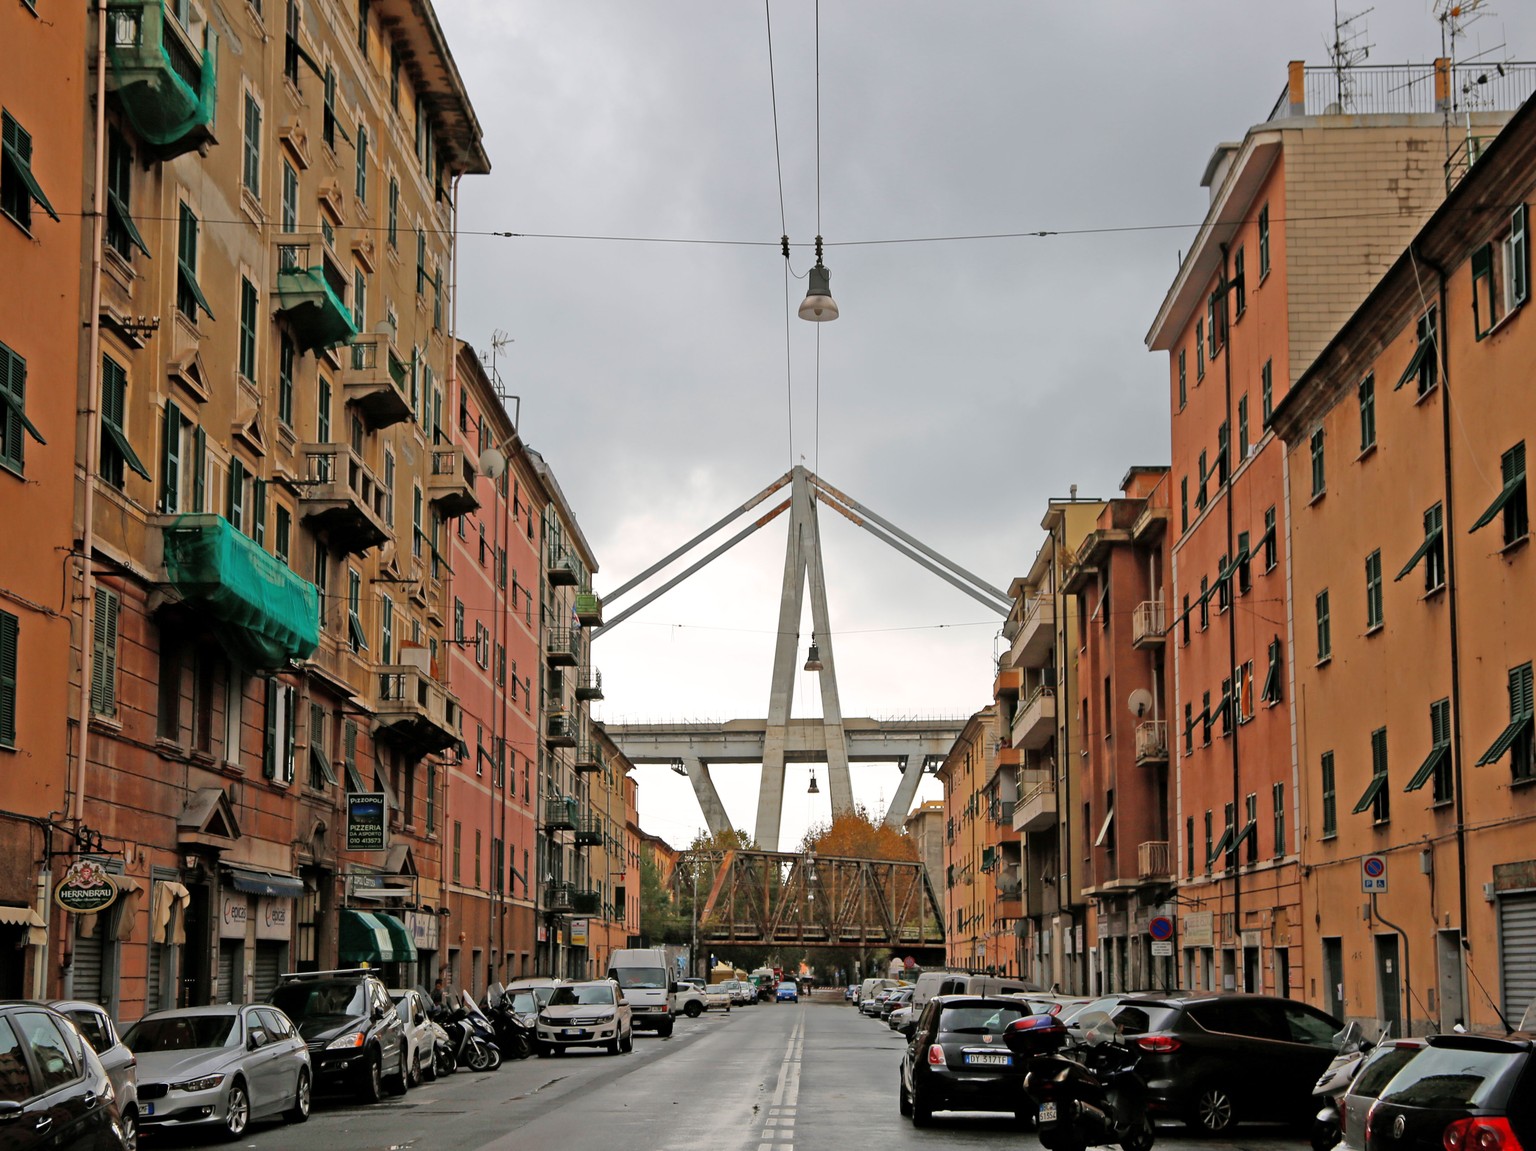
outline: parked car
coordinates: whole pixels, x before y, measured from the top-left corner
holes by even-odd
[[[1410,1059],[1384,1087],[1366,1117],[1364,1140],[1365,1151],[1402,1151],[1427,1147],[1477,1151],[1505,1151],[1536,1146],[1536,1037],[1526,1031],[1501,1036],[1466,1033],[1429,1036],[1425,1048]]]
[[[1252,994],[1214,993],[1184,997],[1122,998],[1107,1012],[1117,1031],[1142,1052],[1137,1070],[1147,1085],[1149,1112],[1182,1119],[1205,1134],[1224,1133],[1240,1122],[1256,1119],[1304,1123],[1314,1111],[1312,1088],[1335,1054],[1335,1034],[1343,1028],[1341,1022],[1306,1004],[1284,998]],[[1083,1009],[1073,1025],[1091,1026],[1091,1009]]]
[[[899,1110],[919,1127],[930,1124],[936,1111],[957,1110],[1006,1111],[1027,1123],[1035,1109],[1021,1088],[1027,1062],[1014,1056],[1004,1044],[1003,1033],[1008,1024],[1030,1013],[1027,1005],[1014,997],[933,996],[923,1009],[901,1062],[899,1077]]]
[[[875,990],[871,998],[867,999],[860,1004],[860,1012],[873,1018],[881,1018],[883,1006],[889,997],[901,988],[910,985],[900,984]]]
[[[0,1004],[0,1146],[20,1149],[65,1147],[82,1151],[119,1151],[128,1146],[112,1083],[97,1054],[66,1017],[41,1004],[13,1002]]]
[[[309,973],[287,973],[267,1000],[288,1015],[309,1047],[315,1086],[348,1089],[367,1102],[377,1102],[387,1090],[402,1095],[408,1088],[409,1068],[404,1026],[379,975],[370,969],[347,969]]]
[[[733,1006],[743,1006],[755,1004],[757,1000],[757,990],[755,986],[744,981],[732,980],[723,982],[717,985],[729,995]]]
[[[700,989],[703,996],[706,1010],[723,1010],[729,1012],[733,1004],[732,994],[718,983],[712,985],[706,984]]]
[[[1050,993],[1030,993],[1023,996],[1037,1014],[1049,1014],[1067,1020],[1080,1009],[1095,1001],[1088,998]]]
[[[540,1011],[537,1020],[537,1054],[542,1055],[559,1055],[566,1049],[581,1046],[603,1046],[611,1056],[629,1052],[633,1044],[633,1025],[632,1010],[616,982],[605,980],[565,983],[555,987],[549,1000]]]
[[[775,1002],[782,1002],[786,1001],[799,1002],[798,985],[795,980],[783,980],[778,983],[775,995]]]
[[[844,995],[845,1000],[857,1007],[860,1001],[860,984],[850,984],[845,988]]]
[[[547,1003],[553,992],[554,988],[562,982],[561,979],[548,977],[528,977],[511,981],[504,986],[505,993],[514,994],[526,991],[532,994],[540,1007]]]
[[[407,1052],[408,1086],[418,1086],[423,1079],[432,1080],[436,1079],[435,1035],[430,1018],[430,1003],[421,991],[413,989],[389,989],[389,995],[402,1022]]]
[[[133,1054],[122,1041],[114,1023],[101,1006],[86,1001],[71,1000],[51,1002],[48,1006],[70,1020],[95,1052],[112,1083],[125,1135],[125,1141],[130,1150],[137,1146],[138,1125],[137,1062]]]
[[[158,1011],[142,1017],[122,1038],[138,1061],[141,1128],[217,1127],[228,1138],[241,1138],[252,1121],[280,1115],[290,1122],[304,1122],[309,1116],[313,1082],[310,1055],[305,1042],[285,1013],[269,1005],[223,1005]]]
[[[910,1038],[914,1026],[912,1009],[909,1004],[904,1004],[892,1012],[887,1020],[888,1027]]]
[[[1381,1042],[1364,1057],[1344,1095],[1340,1119],[1340,1147],[1345,1151],[1363,1151],[1365,1144],[1365,1120],[1369,1109],[1396,1074],[1425,1047],[1425,1040],[1417,1037]]]
[[[888,1020],[896,1009],[910,1003],[913,989],[909,987],[902,987],[894,990],[880,1002],[879,1011],[879,1017],[883,1020]]]

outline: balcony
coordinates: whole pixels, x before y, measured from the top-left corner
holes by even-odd
[[[1132,646],[1139,649],[1161,648],[1164,644],[1166,632],[1166,607],[1162,601],[1142,601],[1135,609],[1133,615]]]
[[[1012,768],[1016,769],[1024,765],[1024,753],[1022,749],[1009,746],[1000,746],[997,751],[997,767],[1002,768]]]
[[[476,494],[476,470],[463,446],[432,448],[432,465],[428,483],[429,499],[438,509],[443,518],[454,518],[479,509],[480,504]]]
[[[1047,772],[1028,772],[1022,776],[1019,783],[1020,795],[1014,810],[1013,830],[1023,833],[1038,832],[1054,826],[1057,815],[1056,784],[1054,774]]]
[[[601,749],[595,741],[589,740],[582,740],[577,743],[572,766],[577,773],[598,771],[602,765]]]
[[[604,699],[601,671],[585,665],[580,667],[576,675],[573,689],[575,698],[579,701],[589,701],[600,700]]]
[[[215,142],[212,129],[217,89],[218,34],[210,23],[202,26],[200,52],[194,45],[195,39],[168,15],[164,0],[113,0],[107,5],[108,87],[137,133],[146,143],[156,159],[168,160]]]
[[[1000,667],[997,672],[994,683],[994,700],[1016,699],[1021,691],[1023,680],[1023,669],[1016,667]]]
[[[347,278],[327,255],[324,243],[291,236],[279,236],[277,243],[276,313],[284,319],[301,352],[327,349],[349,342],[359,334],[353,314],[345,301],[347,290]]]
[[[554,797],[546,800],[544,825],[547,831],[574,830],[578,825],[577,804],[575,799],[567,797]]]
[[[601,816],[579,816],[574,831],[574,844],[579,847],[596,846],[601,846],[604,841],[603,822]]]
[[[316,587],[296,574],[219,515],[201,514],[168,518],[163,531],[165,582],[187,601],[197,604],[216,622],[220,641],[239,656],[241,664],[254,671],[283,668],[291,660],[306,660],[316,649],[319,638],[319,601]]]
[[[580,630],[572,628],[552,628],[548,633],[545,645],[546,662],[551,667],[574,667],[579,665],[579,646]]]
[[[462,716],[458,700],[423,668],[410,664],[381,666],[377,669],[376,736],[389,740],[415,756],[444,751],[459,744],[462,738]]]
[[[1135,730],[1135,761],[1138,766],[1147,765],[1166,764],[1169,758],[1167,728],[1167,720],[1147,720],[1138,724]]]
[[[603,623],[603,612],[601,598],[588,590],[580,592],[575,598],[574,609],[578,621],[585,627],[600,627]]]
[[[574,911],[574,904],[576,892],[574,885],[562,883],[555,883],[545,885],[543,896],[543,907],[545,911],[557,914],[568,914]]]
[[[350,356],[343,368],[341,375],[345,402],[355,407],[369,428],[375,431],[409,420],[413,414],[406,392],[405,367],[393,350],[389,337],[379,334],[360,335],[351,345]]]
[[[1026,604],[1019,627],[1011,645],[1008,660],[1013,666],[1035,668],[1047,666],[1055,641],[1055,604],[1053,596],[1046,592],[1030,597]]]
[[[300,515],[315,531],[324,533],[333,550],[361,555],[390,538],[386,515],[390,495],[359,456],[347,444],[303,444],[304,477],[301,481]]]
[[[1005,919],[1018,919],[1024,914],[1023,904],[1024,886],[1021,880],[1016,878],[998,878],[996,885],[996,896],[994,913],[997,917]]]
[[[1015,714],[1011,732],[1011,743],[1014,748],[1026,750],[1038,750],[1050,742],[1056,732],[1056,705],[1054,687],[1043,684],[1037,687]]]
[[[601,907],[601,893],[594,889],[583,889],[579,888],[572,891],[571,904],[571,910],[573,914],[591,916],[599,914]]]
[[[575,717],[563,711],[555,711],[548,715],[546,721],[546,744],[553,748],[573,748],[577,745]]]
[[[1168,841],[1150,841],[1138,844],[1138,879],[1145,881],[1167,880],[1172,876],[1169,846]]]
[[[567,549],[551,546],[547,550],[546,577],[552,586],[577,586],[580,580],[575,558]]]

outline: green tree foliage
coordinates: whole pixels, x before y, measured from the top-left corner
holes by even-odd
[[[646,936],[651,944],[688,942],[690,932],[690,923],[686,915],[680,915],[671,893],[663,881],[660,869],[649,853],[641,853],[640,932]]]

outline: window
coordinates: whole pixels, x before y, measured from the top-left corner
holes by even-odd
[[[329,443],[331,439],[332,399],[332,392],[329,380],[323,376],[318,379],[317,396],[317,443]]]
[[[1195,722],[1192,703],[1186,702],[1184,706],[1184,723],[1185,755],[1191,755],[1194,749],[1193,734]]]
[[[1208,746],[1210,742],[1210,735],[1213,719],[1211,708],[1210,691],[1204,691],[1202,695],[1202,712],[1200,718],[1202,726],[1202,746]]]
[[[368,192],[368,133],[365,125],[359,123],[357,131],[356,154],[355,193],[358,200],[366,203]]]
[[[1324,663],[1331,659],[1331,635],[1329,593],[1326,588],[1316,595],[1317,663]]]
[[[1188,476],[1180,478],[1180,508],[1181,532],[1187,531],[1189,524],[1189,493]]]
[[[1240,319],[1246,311],[1245,254],[1243,246],[1239,246],[1235,251],[1233,257],[1233,277],[1231,283],[1231,288],[1234,294],[1234,306],[1235,318]]]
[[[272,678],[267,680],[265,722],[263,748],[263,777],[282,785],[290,784],[294,777],[296,730],[297,693],[294,687]]]
[[[1260,283],[1268,276],[1270,269],[1270,234],[1269,207],[1267,203],[1261,207],[1258,217],[1258,238]]]
[[[1377,445],[1374,405],[1374,394],[1375,382],[1373,373],[1365,376],[1358,386],[1358,393],[1360,424],[1360,445],[1362,453]]]
[[[283,172],[281,214],[281,228],[284,233],[296,233],[298,226],[298,211],[299,179],[297,173],[286,158],[283,161]]]
[[[1533,703],[1533,674],[1531,662],[1509,670],[1508,681],[1510,721],[1495,741],[1476,762],[1479,767],[1496,761],[1508,751],[1511,755],[1511,777],[1517,782],[1536,778],[1536,766],[1533,762],[1533,717],[1536,713]]]
[[[1234,711],[1239,724],[1250,722],[1254,715],[1254,664],[1250,659],[1234,670]]]
[[[278,372],[278,417],[281,423],[290,427],[293,423],[294,372],[297,356],[296,346],[287,332],[280,334]]]
[[[1450,704],[1448,698],[1431,703],[1430,711],[1431,729],[1431,747],[1424,761],[1404,788],[1405,793],[1417,790],[1433,778],[1433,801],[1436,805],[1453,800],[1452,763],[1450,753],[1451,734],[1450,729]]]
[[[1206,487],[1209,476],[1207,451],[1201,451],[1198,460],[1198,467],[1199,471],[1198,478],[1199,485],[1195,501],[1197,511],[1203,511],[1207,504],[1207,496]]]
[[[1236,577],[1238,594],[1247,594],[1251,589],[1251,576],[1250,571],[1251,551],[1250,536],[1249,532],[1239,532],[1237,538],[1238,552],[1233,561],[1232,566],[1233,573]]]
[[[8,111],[0,112],[0,210],[23,229],[31,231],[31,207],[35,203],[57,222],[59,217],[52,207],[31,169],[32,139]]]
[[[248,89],[244,93],[242,187],[259,201],[260,197],[261,142],[261,130],[262,110],[255,94]]]
[[[1400,389],[1411,380],[1417,381],[1417,393],[1421,398],[1434,388],[1438,379],[1436,346],[1438,333],[1436,308],[1431,307],[1418,321],[1416,327],[1416,346],[1407,366],[1397,382],[1393,391]]]
[[[226,519],[238,530],[251,534],[247,530],[247,512],[248,504],[247,495],[248,473],[242,461],[237,457],[232,456],[230,461],[227,484]]]
[[[1249,402],[1247,394],[1239,398],[1237,408],[1238,430],[1238,437],[1237,441],[1238,451],[1237,463],[1240,464],[1251,452],[1251,442],[1249,438]]]
[[[462,866],[462,823],[458,820],[454,820],[452,828],[452,880],[456,883],[461,882]]]
[[[1282,665],[1280,641],[1277,637],[1270,642],[1268,649],[1268,664],[1261,697],[1267,705],[1272,706],[1279,703],[1282,697],[1281,689]]]
[[[453,637],[455,642],[463,641],[465,636],[465,610],[463,601],[455,596],[453,612]]]
[[[159,510],[164,514],[203,512],[205,506],[206,434],[200,426],[194,425],[183,416],[175,402],[167,399],[162,419],[161,488]]]
[[[1200,628],[1203,632],[1208,628],[1209,620],[1209,600],[1210,590],[1208,577],[1202,576],[1201,581],[1201,594],[1199,600]]]
[[[1206,871],[1208,875],[1216,853],[1213,850],[1213,812],[1208,808],[1204,814],[1204,842],[1206,862]]]
[[[398,179],[391,174],[388,190],[387,217],[387,244],[393,251],[398,249],[399,196],[400,192]]]
[[[1273,382],[1272,359],[1267,359],[1261,369],[1261,408],[1262,428],[1267,431],[1270,425],[1273,412]]]
[[[1182,600],[1181,626],[1182,628],[1182,644],[1187,645],[1190,639],[1190,624],[1189,619],[1190,609],[1189,596],[1185,594]]]
[[[309,768],[308,783],[311,788],[321,790],[337,785],[337,778],[326,749],[326,710],[321,704],[311,703],[309,709],[308,743],[309,747]]]
[[[1321,779],[1322,825],[1322,838],[1333,838],[1337,833],[1336,785],[1334,754],[1331,750],[1322,754],[1320,768]]]
[[[1258,858],[1258,835],[1257,831],[1258,799],[1257,793],[1248,793],[1245,798],[1245,823],[1237,838],[1246,845],[1246,863],[1255,864]]]
[[[1178,353],[1178,407],[1181,411],[1187,406],[1187,375],[1186,350],[1181,348]]]
[[[1326,490],[1325,457],[1324,450],[1324,430],[1320,428],[1314,431],[1310,439],[1312,498],[1316,499],[1324,494]]]
[[[1222,287],[1218,286],[1208,297],[1206,325],[1209,357],[1213,362],[1224,346],[1225,332],[1225,304]]]
[[[1474,532],[1485,526],[1502,513],[1504,545],[1509,546],[1529,534],[1525,458],[1525,442],[1521,441],[1501,456],[1502,487],[1495,499],[1469,530]]]
[[[367,650],[366,635],[360,616],[361,602],[361,574],[355,569],[349,569],[348,610],[348,624],[349,646],[353,652],[363,652]]]
[[[426,237],[424,230],[418,227],[416,232],[417,238],[417,261],[416,288],[418,296],[424,296],[428,282],[427,270]]]
[[[47,443],[25,413],[26,361],[5,345],[0,343],[0,465],[20,473],[24,471],[24,437],[28,434],[40,444]]]
[[[337,82],[335,70],[329,63],[324,71],[324,85],[322,137],[327,147],[334,151],[336,146],[335,139],[338,134],[348,142],[352,142],[350,137],[340,123],[335,107]]]
[[[419,559],[422,555],[422,542],[424,537],[422,529],[423,505],[423,495],[419,484],[413,484],[412,551],[413,557]]]
[[[109,128],[106,177],[107,189],[107,225],[105,238],[107,245],[126,261],[132,258],[132,249],[136,247],[147,257],[149,252],[130,212],[133,157],[132,149],[116,128]]]
[[[1370,553],[1365,562],[1366,610],[1367,633],[1383,627],[1383,606],[1381,556],[1379,549]]]
[[[1424,513],[1425,536],[1419,547],[1394,579],[1400,582],[1423,560],[1426,596],[1443,588],[1445,579],[1442,508],[1438,502]]]
[[[324,545],[316,541],[313,559],[314,581],[317,591],[318,613],[318,625],[321,631],[327,630],[327,606],[329,582],[329,565],[328,554]]]
[[[118,621],[121,601],[118,592],[99,586],[94,590],[94,604],[92,641],[93,661],[91,684],[91,710],[94,715],[111,717],[116,714],[116,679],[118,644]]]
[[[1224,737],[1231,734],[1233,710],[1233,681],[1230,677],[1222,681],[1222,694],[1218,703],[1218,710],[1220,722],[1221,733]]]
[[[1218,563],[1218,573],[1216,585],[1218,608],[1218,613],[1222,613],[1230,609],[1231,599],[1231,583],[1232,567],[1226,554],[1221,554]]]
[[[1390,789],[1388,785],[1387,731],[1385,727],[1373,731],[1371,735],[1372,775],[1370,782],[1352,812],[1356,814],[1371,810],[1373,824],[1384,824],[1390,821]]]
[[[276,558],[286,565],[289,563],[290,549],[291,514],[285,506],[279,504],[276,509],[273,552]]]
[[[1480,340],[1490,333],[1502,318],[1520,306],[1528,295],[1529,272],[1527,210],[1523,203],[1512,212],[1508,231],[1500,238],[1474,251],[1471,258],[1475,336]]]
[[[392,600],[388,595],[381,597],[381,606],[380,623],[381,627],[380,642],[380,663],[386,665],[392,665],[394,661],[394,609]]]
[[[1283,782],[1272,784],[1273,832],[1273,853],[1275,858],[1280,858],[1285,854],[1286,848],[1285,814],[1285,786]]]
[[[1278,562],[1277,519],[1276,506],[1271,505],[1265,512],[1264,520],[1265,524],[1265,530],[1261,541],[1264,552],[1264,569],[1266,573],[1274,570]]]
[[[370,4],[370,0],[358,0],[357,37],[358,48],[364,60],[368,59],[368,20]]]
[[[242,274],[238,356],[238,371],[247,381],[255,381],[257,377],[257,328],[259,304],[256,286]]]
[[[1205,373],[1205,326],[1203,318],[1196,318],[1195,338],[1196,360],[1196,374],[1197,382],[1203,380]]]
[[[16,711],[18,675],[19,617],[0,610],[0,746],[16,747]]]
[[[177,309],[184,317],[195,324],[199,309],[211,319],[215,318],[197,281],[199,238],[199,220],[190,207],[184,201],[180,206],[178,244]]]
[[[1185,865],[1186,877],[1193,877],[1195,870],[1194,821],[1192,816],[1186,818],[1185,837]]]
[[[1230,425],[1224,420],[1218,428],[1218,438],[1216,468],[1218,480],[1218,485],[1225,485],[1229,477],[1230,461]]]
[[[433,329],[439,331],[443,328],[443,281],[441,264],[434,269],[433,282],[434,301],[433,306]]]
[[[354,325],[360,333],[367,330],[366,317],[367,286],[366,275],[361,265],[354,267],[354,275],[352,308]]]

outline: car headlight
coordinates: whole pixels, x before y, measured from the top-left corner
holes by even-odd
[[[366,1031],[357,1031],[344,1034],[326,1044],[327,1050],[338,1049],[359,1048],[365,1045],[366,1039]]]
[[[538,1015],[538,1022],[546,1026],[554,1026],[557,1022],[552,1018],[542,1013]]]
[[[174,1090],[190,1092],[198,1092],[212,1089],[220,1085],[224,1078],[224,1074],[215,1074],[172,1084]]]
[[[535,1014],[531,1013],[521,1013],[516,1016],[517,1021],[521,1026],[530,1027],[534,1025],[536,1020]]]

